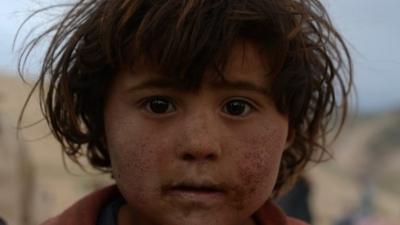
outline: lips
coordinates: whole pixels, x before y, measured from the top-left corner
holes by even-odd
[[[218,202],[222,200],[226,193],[226,189],[224,185],[220,185],[214,182],[204,181],[184,181],[182,182],[176,182],[166,186],[165,193],[167,196],[180,202],[200,203],[203,205],[213,204]]]
[[[220,186],[215,184],[202,182],[204,183],[197,182],[199,183],[182,182],[174,185],[171,185],[170,190],[171,191],[193,192],[197,192],[202,193],[200,192],[207,193],[212,193],[216,192],[223,193],[224,191],[224,189]]]

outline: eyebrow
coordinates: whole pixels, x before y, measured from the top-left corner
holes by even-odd
[[[258,94],[267,95],[271,94],[269,88],[246,81],[229,81],[226,80],[222,81],[212,82],[210,86],[215,89],[222,90],[235,90],[246,91],[257,92]],[[129,88],[127,91],[131,92],[136,91],[147,89],[171,89],[181,91],[185,89],[180,86],[177,82],[170,79],[157,78],[155,79],[149,79],[141,83]]]

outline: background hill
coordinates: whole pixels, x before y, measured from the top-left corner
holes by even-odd
[[[396,222],[400,221],[400,110],[395,110],[388,112],[383,112],[379,114],[351,117],[342,134],[332,147],[335,158],[327,163],[310,167],[307,173],[307,178],[312,182],[312,193],[311,202],[316,224],[325,225],[330,225],[349,214],[368,208],[370,214],[377,218]],[[0,216],[5,217],[10,224],[21,225],[37,224],[47,218],[57,214],[74,202],[80,197],[94,189],[111,182],[108,176],[100,176],[91,171],[91,175],[86,175],[66,159],[66,163],[70,169],[70,174],[66,171],[62,163],[62,156],[59,146],[49,134],[49,130],[43,121],[34,126],[23,129],[20,138],[16,139],[16,122],[24,101],[31,87],[23,83],[20,78],[0,75],[0,206]],[[28,125],[41,120],[40,110],[35,98],[28,107],[23,124]]]

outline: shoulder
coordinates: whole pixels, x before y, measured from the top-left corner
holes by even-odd
[[[78,224],[87,225],[95,225],[98,217],[100,213],[103,208],[114,196],[118,194],[118,191],[115,185],[113,185],[94,192],[84,197],[78,201],[59,215],[48,220],[41,225],[74,225]]]
[[[309,224],[305,222],[298,219],[293,218],[289,217],[287,219],[287,224],[290,225],[309,225]]]
[[[300,220],[287,216],[282,209],[279,208],[275,203],[271,201],[267,201],[255,214],[254,216],[259,225],[267,225],[265,224],[271,225],[308,225],[308,224]]]

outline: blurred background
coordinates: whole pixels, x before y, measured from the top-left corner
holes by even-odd
[[[312,224],[321,225],[349,225],[353,224],[376,225],[400,225],[400,215],[400,68],[399,45],[400,27],[400,0],[323,0],[334,22],[349,44],[354,60],[357,96],[353,98],[349,120],[338,140],[331,147],[334,153],[334,160],[308,168],[305,178],[309,192],[309,198]],[[57,2],[50,0],[0,0],[0,216],[13,225],[28,225],[37,224],[49,217],[57,214],[87,193],[111,182],[108,176],[100,175],[93,171],[83,172],[67,160],[68,171],[64,168],[60,147],[49,134],[49,130],[43,121],[33,126],[27,126],[17,139],[16,121],[38,71],[40,59],[27,62],[27,83],[23,83],[17,74],[17,58],[25,36],[29,33],[39,32],[48,25],[46,21],[57,15],[57,10],[34,18],[27,23],[22,30],[14,49],[12,47],[16,32],[23,21],[35,10]],[[35,96],[28,106],[23,124],[28,125],[42,120]],[[40,48],[35,54],[39,56],[41,52]]]

